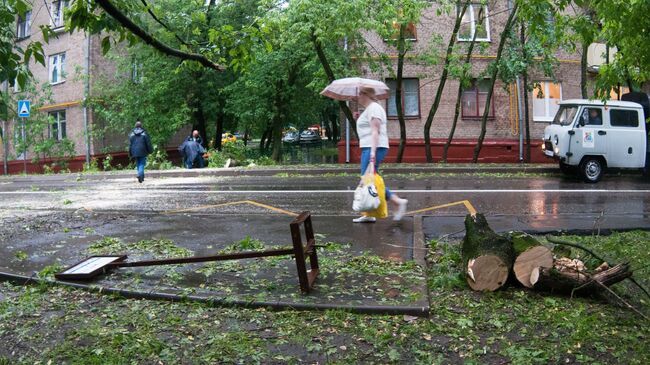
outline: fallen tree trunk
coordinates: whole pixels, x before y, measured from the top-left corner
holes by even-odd
[[[467,215],[465,222],[466,233],[461,250],[462,259],[468,285],[474,290],[479,291],[493,291],[503,286],[507,281],[510,270],[512,266],[514,253],[511,242],[508,239],[497,234],[490,228],[485,218],[482,214],[476,214],[476,216]]]
[[[531,274],[534,269],[542,267],[547,268],[553,267],[553,254],[551,250],[537,241],[534,237],[522,232],[514,232],[511,236],[515,257],[513,267],[513,271],[518,281],[527,288],[532,288],[531,278]]]
[[[602,286],[607,287],[626,279],[632,275],[628,263],[617,265],[611,268],[590,274],[586,272],[572,269],[564,270],[560,267],[556,266],[549,268],[538,268],[533,270],[530,279],[534,289],[561,294],[569,294],[592,295],[599,294],[604,290]]]

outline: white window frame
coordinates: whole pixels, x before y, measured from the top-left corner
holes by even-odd
[[[65,10],[69,5],[69,0],[52,0],[50,7],[50,24],[55,30],[63,28],[65,24],[65,20],[64,16]]]
[[[65,65],[66,53],[62,52],[54,55],[50,55],[48,61],[48,75],[49,81],[51,85],[56,85],[65,82]],[[59,66],[57,73],[57,80],[53,82],[53,68],[55,65]]]
[[[67,114],[65,109],[53,111],[48,112],[48,118],[53,117],[55,121],[48,120],[48,132],[49,138],[55,139],[56,141],[60,141],[65,138],[67,138]],[[52,124],[56,124],[57,127],[56,132],[56,137],[52,135]],[[65,118],[62,120],[60,117],[62,113],[65,114]],[[62,129],[66,129],[66,136],[63,135]],[[61,128],[62,121],[65,124],[64,128]]]
[[[32,21],[31,19],[32,15],[32,11],[30,10],[24,14],[24,18],[18,15],[16,26],[16,38],[19,40],[31,37],[31,25]],[[19,34],[21,29],[23,30],[23,34]]]
[[[535,111],[533,108],[533,122],[552,122],[555,116],[556,115],[549,115],[550,111],[551,101],[549,97],[549,84],[553,83],[559,85],[560,93],[560,101],[564,100],[563,99],[563,90],[562,83],[558,81],[557,83],[553,81],[543,80],[545,81],[535,81],[534,84],[543,84],[544,88],[543,91],[544,93],[545,117],[535,116]],[[538,89],[534,87],[532,96],[534,100],[536,97],[535,93],[538,92]]]
[[[402,79],[402,106],[404,113],[406,109],[406,94],[405,81],[412,81],[416,83],[417,87],[417,107],[418,111],[417,115],[409,115],[405,114],[404,117],[408,119],[415,119],[421,117],[421,104],[420,83],[420,79],[416,77],[406,77]],[[386,114],[388,119],[394,119],[398,118],[396,106],[395,104],[395,113],[391,115],[390,104],[394,100],[396,88],[391,88],[388,101],[386,99]],[[387,84],[397,83],[397,79],[385,79]]]
[[[471,42],[475,34],[477,26],[476,25],[477,19],[475,19],[475,13],[474,8],[475,6],[484,7],[485,15],[484,13],[485,25],[485,29],[487,37],[483,38],[476,37],[476,42],[491,42],[490,29],[490,21],[488,5],[486,3],[485,5],[476,3],[477,4],[470,4],[468,7],[467,12],[469,12],[470,18],[470,23],[471,33],[469,38],[462,38],[459,33],[458,41],[466,41]],[[458,8],[458,12],[460,12],[460,8]]]

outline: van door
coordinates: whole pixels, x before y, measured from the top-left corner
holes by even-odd
[[[594,156],[598,155],[602,156],[606,156],[608,139],[607,132],[603,120],[603,112],[602,107],[583,107],[579,117],[574,128],[574,134],[571,139],[571,150],[572,156],[570,160],[572,165],[578,164],[584,155],[589,155]]]
[[[639,168],[644,167],[645,159],[645,131],[639,110],[633,109],[615,108],[613,107],[609,109],[609,122],[610,128],[608,128],[609,141],[608,146],[608,166],[616,168]]]

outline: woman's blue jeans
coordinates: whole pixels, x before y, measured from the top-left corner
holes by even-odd
[[[365,147],[361,149],[361,175],[363,176],[367,170],[370,160],[371,147]],[[380,164],[383,160],[388,152],[388,148],[379,147],[376,149],[375,164],[375,172],[379,173],[379,168]],[[390,190],[386,184],[385,194],[386,200],[390,200],[390,199],[393,194]]]

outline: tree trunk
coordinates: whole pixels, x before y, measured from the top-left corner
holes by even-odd
[[[508,239],[497,234],[490,228],[485,218],[481,213],[475,216],[467,215],[465,219],[466,234],[462,244],[461,252],[463,265],[463,269],[466,273],[466,279],[469,285],[473,290],[480,291],[493,291],[503,286],[507,281],[512,264],[514,254],[512,244]]]
[[[265,153],[268,149],[268,139],[270,139],[271,130],[271,126],[267,126],[262,135],[260,140],[260,144],[259,149],[260,147],[260,153]]]
[[[219,106],[219,110],[217,113],[215,123],[215,139],[214,148],[220,151],[222,150],[222,135],[224,132],[224,121],[223,104],[220,99]]]
[[[193,130],[198,130],[199,133],[204,142],[207,140],[206,129],[206,119],[203,110],[202,104],[200,100],[197,100],[196,104],[196,109],[194,113],[195,117],[195,122],[193,126]]]
[[[486,133],[486,125],[490,110],[491,101],[493,94],[495,85],[499,70],[498,66],[500,61],[511,29],[514,21],[515,15],[517,13],[518,5],[516,2],[509,16],[503,31],[501,37],[495,61],[494,62],[491,77],[491,86],[486,97],[486,102],[481,124],[481,130],[478,141],[474,151],[473,163],[477,163]]]
[[[397,155],[397,163],[401,163],[406,143],[406,128],[402,100],[402,95],[403,91],[402,88],[404,59],[406,54],[406,48],[404,36],[405,29],[405,25],[401,23],[400,27],[397,48],[398,52],[397,69],[396,87],[395,100],[400,130],[400,140]]]
[[[430,109],[426,120],[424,129],[425,149],[428,164],[433,162],[433,158],[431,150],[431,143],[430,132],[432,123],[439,106],[444,88],[448,77],[448,69],[454,44],[456,43],[457,36],[461,23],[461,21],[471,1],[472,0],[467,0],[463,6],[459,15],[457,16],[453,31],[448,44],[443,70],[433,104]]]
[[[608,287],[625,279],[631,277],[633,273],[629,269],[629,264],[619,264],[609,269],[590,275],[586,273],[569,270],[569,271],[560,270],[556,267],[548,268],[541,268],[534,270],[531,274],[531,281],[534,289],[544,291],[560,294],[576,294],[589,296],[599,294],[604,290],[602,286]]]
[[[448,151],[453,139],[457,125],[458,119],[460,115],[462,98],[463,86],[463,78],[459,82],[457,97],[457,102],[456,102],[454,119],[452,125],[448,138],[444,146],[443,151],[442,162],[447,162]],[[470,63],[476,41],[478,32],[475,32],[473,36],[472,40],[468,48],[467,54],[464,63],[467,67]]]
[[[312,28],[311,35],[311,40],[317,55],[327,77],[330,83],[336,79],[328,59],[323,49],[322,44],[315,34],[315,32]],[[339,108],[342,110],[346,118],[351,124],[351,129],[356,139],[358,139],[356,128],[356,122],[353,117],[353,114],[346,102],[342,101],[338,101]]]
[[[523,86],[524,104],[524,108],[525,119],[524,117],[525,131],[526,135],[525,136],[526,147],[525,154],[525,162],[530,164],[531,160],[531,148],[530,125],[528,109],[528,73],[526,68],[523,73]],[[521,40],[524,60],[528,60],[528,55],[524,46],[525,42],[525,24],[521,23]]]
[[[549,268],[553,266],[553,254],[551,250],[541,244],[533,237],[525,233],[519,232],[515,232],[511,236],[515,257],[513,271],[518,281],[527,288],[534,287],[530,280],[532,271],[539,268]]]
[[[582,46],[581,65],[581,81],[580,85],[581,89],[581,94],[583,99],[588,99],[587,82],[587,78],[588,56],[588,51],[589,43],[583,40]]]

